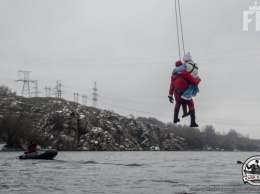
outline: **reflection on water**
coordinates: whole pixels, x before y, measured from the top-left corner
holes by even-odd
[[[257,154],[246,152],[59,152],[55,160],[20,160],[16,157],[21,154],[18,152],[0,152],[0,193],[53,193],[57,194],[62,193],[99,193],[108,194],[112,193],[129,194],[133,193],[154,194],[161,193],[165,194],[169,193],[174,194],[195,193],[204,193],[194,188],[219,187],[226,188],[230,187],[243,188],[252,187],[249,185],[245,185],[242,180],[241,164],[237,164],[237,160],[245,161],[249,157]],[[206,193],[224,193],[219,191],[211,191]]]

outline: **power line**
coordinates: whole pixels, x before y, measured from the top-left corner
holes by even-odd
[[[103,101],[100,101],[100,103],[114,107],[119,108],[125,110],[135,111],[135,112],[148,114],[149,115],[160,116],[164,116],[169,117],[169,115],[165,115],[161,114],[160,115],[155,113],[147,112],[140,110],[138,110],[134,109],[121,106],[115,105],[116,104],[107,103]]]
[[[147,96],[143,95],[131,94],[122,93],[100,90],[99,89],[99,93],[101,93],[100,97],[106,99],[113,100],[113,99],[127,102],[142,103],[150,103],[146,101],[137,100],[139,101],[131,100],[129,100],[129,97],[138,98],[138,99],[142,98],[149,99],[153,99],[156,101],[158,101],[158,99],[164,99],[168,100],[169,99],[162,97],[164,96],[155,96],[151,95]],[[195,97],[195,101],[260,101],[260,98],[205,98]],[[112,96],[110,95],[120,96],[120,95],[124,96],[124,98],[110,98],[105,96]],[[128,97],[127,100],[125,97]],[[155,102],[150,102],[153,103],[157,103]]]
[[[32,62],[32,64],[22,64],[25,66],[45,66],[52,65],[50,66],[56,65],[56,67],[68,67],[87,68],[134,68],[147,67],[162,68],[166,68],[163,66],[173,65],[175,60],[172,59],[172,61],[168,61],[148,62],[140,62],[122,63],[118,64],[114,63],[100,63],[102,64],[90,63],[76,64],[72,62],[69,62],[74,64],[66,64],[62,63],[60,64],[52,62],[51,63],[47,62]],[[253,57],[249,55],[252,55],[252,54],[250,54],[247,56],[243,56],[239,57],[240,56],[235,57],[235,60],[233,57],[227,56],[230,58],[225,59],[222,55],[221,60],[219,57],[214,59],[210,58],[206,59],[200,59],[197,56],[199,63],[207,63],[208,65],[217,63],[221,63],[218,65],[225,65],[222,63],[237,63],[233,65],[237,65],[238,61],[242,64],[241,60],[253,59],[251,58]],[[253,54],[256,58],[259,58],[259,55],[255,54]],[[205,56],[206,54],[202,55]]]
[[[156,56],[150,57],[152,56],[137,57],[133,57],[115,58],[110,58],[102,59],[98,58],[78,59],[68,59],[61,61],[63,60],[57,59],[50,59],[52,60],[52,64],[57,64],[60,62],[65,63],[63,62],[68,63],[83,62],[85,63],[87,61],[104,61],[127,60],[146,59],[150,59],[169,58],[175,58],[171,55],[167,56]],[[242,52],[244,53],[248,51],[251,54],[258,55],[257,53],[253,53],[250,51],[255,51],[260,50],[260,48],[241,48],[243,49],[227,50],[221,49],[221,51],[214,51],[206,52],[208,51],[198,52],[194,51],[193,54],[197,55],[201,55],[220,54],[225,53],[223,54],[229,53]],[[45,60],[45,58],[33,58],[27,59],[15,58],[9,59],[11,58],[5,59],[2,56],[0,60],[4,61],[13,60],[14,62],[27,63],[33,63]]]
[[[103,99],[107,100],[111,100],[115,102],[116,100],[116,102],[120,101],[123,102],[127,102],[137,104],[142,104],[157,105],[163,105],[163,103],[158,103],[158,99],[157,98],[156,102],[150,102],[146,101],[134,100],[125,99],[124,97],[124,99],[116,98],[112,98],[101,96],[99,94],[99,96],[101,100]],[[165,98],[165,100],[169,101],[168,100],[168,99]]]
[[[119,106],[114,104],[103,102],[105,101],[100,101],[101,104],[107,105],[118,108],[124,110],[128,110],[133,111],[139,113],[143,113],[149,115],[151,115],[159,117],[164,116],[162,117],[172,119],[172,117],[168,115],[161,114],[149,112],[144,111],[135,109],[129,108],[123,106]],[[207,123],[209,120],[211,123],[228,124],[232,124],[237,123],[237,120],[223,119],[210,119],[204,118],[203,116],[198,118],[201,122]],[[245,121],[249,121],[248,120],[241,121],[243,120],[239,120],[243,125],[247,126],[247,124],[244,124],[244,121]],[[256,122],[256,120],[252,121],[250,121],[251,123],[250,125],[255,126],[252,122]]]

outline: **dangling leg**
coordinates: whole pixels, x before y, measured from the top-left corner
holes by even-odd
[[[179,117],[178,119],[179,109],[175,109],[174,112],[174,121],[172,122],[176,123],[181,121],[180,120]]]
[[[189,112],[191,119],[190,127],[198,127],[200,126],[196,123],[195,119],[196,121],[195,110],[193,99],[190,100],[188,100],[187,103],[189,108]]]
[[[191,122],[190,127],[199,127],[199,126],[195,121],[196,117],[195,116],[195,108],[194,110],[190,110],[190,112]]]
[[[174,92],[175,102],[174,117],[173,123],[181,122],[180,121],[180,119],[178,117],[179,112],[181,104],[182,104],[182,100],[180,95]]]
[[[183,112],[182,118],[183,118],[190,115],[189,114],[187,111],[187,106],[186,102],[182,102],[182,106]]]

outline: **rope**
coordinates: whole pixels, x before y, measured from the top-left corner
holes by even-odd
[[[180,5],[180,1],[178,0],[179,14],[180,21],[181,33],[182,37],[183,49],[184,54],[185,54],[185,50],[184,41],[183,30],[182,25],[181,12]]]
[[[175,8],[176,22],[177,35],[178,43],[179,58],[180,60],[181,58],[180,47],[179,32],[178,16],[177,5],[177,0],[175,0]]]
[[[182,22],[181,15],[180,2],[179,0],[175,0],[175,9],[176,23],[177,37],[178,43],[179,59],[181,59],[181,49],[180,36],[179,32],[180,34],[181,32],[181,38],[183,50],[183,54],[185,54],[184,38],[183,33]],[[179,26],[180,27],[180,33],[179,31]],[[178,17],[179,15],[179,19]]]

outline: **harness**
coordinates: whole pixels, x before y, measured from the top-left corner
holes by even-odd
[[[178,74],[174,74],[178,77],[176,77],[171,81],[174,82],[175,82],[176,79],[180,78],[186,81],[187,83],[188,81],[188,85],[189,84],[188,80],[184,78]]]

